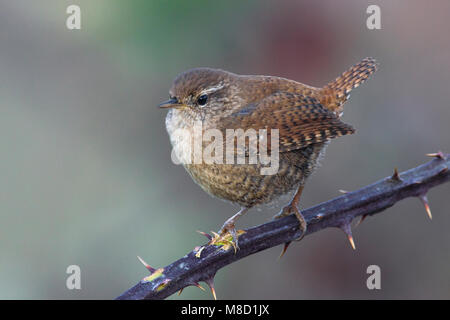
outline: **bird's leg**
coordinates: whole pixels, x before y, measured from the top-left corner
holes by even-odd
[[[295,241],[300,241],[304,236],[306,232],[307,228],[307,224],[305,219],[298,208],[298,204],[303,190],[303,185],[299,186],[297,191],[290,203],[281,210],[278,214],[273,217],[274,219],[278,219],[294,213],[299,222],[302,233],[301,236]]]
[[[239,249],[238,244],[238,235],[235,228],[235,222],[242,216],[246,213],[248,212],[249,208],[243,207],[239,210],[239,212],[234,215],[227,220],[223,225],[219,233],[220,238],[218,239],[212,239],[215,243],[219,242],[227,237],[227,235],[231,235],[231,242],[232,246],[236,249]]]

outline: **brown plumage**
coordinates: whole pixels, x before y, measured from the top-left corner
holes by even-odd
[[[282,195],[297,189],[297,193],[292,202],[282,210],[278,217],[291,213],[295,213],[304,232],[306,226],[297,205],[305,180],[314,170],[329,140],[336,137],[354,133],[354,129],[340,120],[343,109],[343,105],[348,98],[350,91],[358,86],[376,70],[376,61],[371,58],[366,58],[333,81],[322,88],[316,88],[283,78],[267,76],[243,76],[220,70],[205,68],[192,69],[178,76],[170,91],[170,100],[159,106],[170,109],[166,119],[166,125],[175,152],[183,155],[192,147],[192,143],[180,142],[175,133],[179,128],[192,133],[196,124],[201,124],[203,132],[209,129],[217,129],[225,136],[228,129],[242,130],[279,129],[279,170],[273,175],[261,175],[261,168],[266,166],[259,162],[255,164],[237,164],[197,163],[185,164],[185,168],[196,182],[207,192],[217,197],[240,205],[243,209],[225,223],[221,231],[224,235],[229,230],[234,237],[234,221],[251,207],[270,202]],[[211,142],[203,141],[203,148]],[[269,153],[273,151],[269,142]],[[248,149],[244,149],[248,160]]]

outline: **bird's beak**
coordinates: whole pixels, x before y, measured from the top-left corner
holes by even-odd
[[[168,100],[163,102],[158,105],[159,108],[179,108],[183,106],[176,98],[172,98]]]

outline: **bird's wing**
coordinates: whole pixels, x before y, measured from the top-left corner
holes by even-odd
[[[353,127],[341,121],[334,113],[323,106],[315,98],[300,94],[284,92],[276,92],[260,101],[243,107],[241,110],[221,119],[220,126],[223,132],[227,129],[241,129],[246,132],[249,129],[254,129],[257,133],[261,129],[267,129],[269,135],[268,140],[269,150],[271,150],[270,143],[270,135],[273,129],[278,129],[279,135],[279,152],[286,152],[303,148],[311,144],[323,142],[335,137],[355,133]]]

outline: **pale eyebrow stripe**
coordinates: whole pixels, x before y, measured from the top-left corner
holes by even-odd
[[[207,94],[217,91],[223,88],[225,86],[221,83],[219,83],[219,84],[213,87],[208,88],[202,91],[201,91],[200,95]]]

